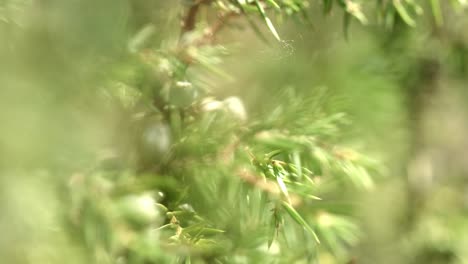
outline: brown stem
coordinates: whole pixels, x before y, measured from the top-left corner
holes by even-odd
[[[217,20],[209,27],[205,29],[204,33],[201,38],[195,41],[194,45],[199,46],[205,45],[211,43],[218,32],[220,32],[226,23],[228,19],[237,15],[239,14],[237,12],[232,11],[222,14],[219,15]]]
[[[194,30],[195,28],[196,23],[196,19],[200,6],[203,4],[211,2],[211,0],[194,0],[194,2],[190,8],[188,10],[185,16],[182,21],[181,30],[181,36],[186,33]]]
[[[182,35],[187,32],[191,31],[195,28],[196,16],[198,12],[200,6],[199,4],[195,4],[191,6],[182,22],[182,28],[181,35]]]
[[[188,65],[192,64],[194,62],[194,58],[190,55],[187,48],[191,46],[194,47],[198,47],[211,44],[216,34],[220,32],[226,23],[226,21],[230,18],[238,15],[238,12],[232,11],[221,14],[219,14],[217,19],[210,27],[206,28],[203,34],[198,38],[188,43],[180,42],[179,41],[179,45],[175,51],[178,57],[184,62]],[[196,6],[192,6],[183,22],[185,26],[183,27],[182,34],[189,32],[193,29],[194,25],[190,25],[189,21],[192,21],[192,17],[196,15],[196,11],[190,11]],[[186,26],[188,22],[189,26]],[[191,28],[191,30],[186,30]]]

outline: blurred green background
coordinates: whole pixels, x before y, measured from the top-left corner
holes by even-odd
[[[417,20],[417,27],[411,28],[398,20],[392,28],[371,24],[364,26],[355,21],[351,22],[347,39],[343,31],[342,14],[338,8],[325,16],[322,11],[323,6],[312,1],[308,8],[310,23],[304,23],[295,19],[273,20],[282,41],[275,41],[259,19],[254,19],[269,40],[266,44],[243,18],[236,18],[216,37],[229,54],[216,67],[229,75],[215,75],[196,65],[189,74],[197,76],[212,89],[211,95],[221,98],[237,96],[243,100],[250,120],[259,120],[285,102],[284,91],[291,90],[300,98],[313,98],[328,113],[345,113],[350,124],[340,132],[338,141],[380,161],[385,168],[376,179],[376,187],[369,191],[346,191],[336,194],[355,206],[349,214],[357,219],[363,235],[355,246],[347,249],[354,258],[348,262],[333,258],[330,253],[319,254],[317,263],[468,263],[468,124],[466,87],[468,78],[468,21],[465,10],[457,10],[444,4],[444,24],[437,27],[429,10]],[[0,0],[0,263],[127,263],[109,259],[98,250],[91,254],[89,241],[80,238],[79,232],[65,221],[71,215],[69,201],[75,199],[68,189],[78,171],[88,171],[108,155],[106,151],[117,144],[128,145],[124,120],[128,113],[109,99],[110,95],[103,87],[113,86],[113,80],[134,78],[147,69],[136,65],[127,45],[140,30],[152,22],[154,32],[150,41],[162,50],[177,46],[181,18],[188,5],[183,1],[105,0],[99,1],[19,1]],[[155,246],[146,249],[159,256],[163,250]],[[226,263],[264,263],[260,260],[243,262],[237,259]],[[119,165],[131,167],[134,161],[131,157]],[[201,14],[209,19],[213,15],[208,12]],[[129,263],[151,263],[135,260]],[[162,256],[159,263],[166,263]]]

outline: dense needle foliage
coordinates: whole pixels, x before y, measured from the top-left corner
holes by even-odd
[[[0,2],[1,64],[0,116],[1,214],[0,260],[10,263],[409,263],[468,263],[467,182],[463,157],[462,144],[466,144],[463,100],[468,97],[461,88],[467,79],[468,21],[463,15],[467,1],[379,0],[375,1],[333,0],[195,0],[173,1],[114,0],[100,1],[48,1],[6,0]],[[435,120],[446,127],[438,136]]]

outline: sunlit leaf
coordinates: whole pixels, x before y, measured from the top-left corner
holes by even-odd
[[[292,218],[294,220],[300,225],[304,227],[313,237],[317,243],[320,243],[320,241],[317,235],[313,229],[310,226],[294,208],[288,203],[284,201],[282,201],[282,205],[283,207],[288,213]]]
[[[401,0],[393,0],[393,5],[394,3],[395,8],[400,16],[404,22],[410,26],[414,27],[416,24],[416,23],[412,17],[409,14]]]
[[[268,16],[267,16],[265,11],[262,5],[259,1],[260,0],[255,0],[255,3],[259,12],[264,20],[267,26],[276,39],[279,41],[281,40],[273,24]]]
[[[288,190],[284,182],[281,177],[277,176],[276,179],[279,187],[284,196],[288,199],[290,199],[289,196]]]
[[[267,0],[267,2],[275,8],[279,10],[281,10],[281,8],[278,3],[277,4],[275,0]]]

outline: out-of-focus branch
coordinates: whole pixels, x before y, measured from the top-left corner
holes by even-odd
[[[182,20],[181,31],[181,36],[186,33],[191,31],[195,29],[196,22],[196,18],[200,7],[203,3],[204,4],[211,2],[211,0],[194,0],[192,5],[188,10],[186,14]]]
[[[194,58],[190,53],[190,47],[198,47],[206,45],[212,44],[214,38],[224,27],[228,19],[233,17],[239,15],[236,11],[231,11],[227,12],[218,14],[217,19],[213,23],[213,24],[205,29],[202,35],[192,40],[185,42],[184,41],[180,42],[175,52],[178,53],[178,57],[188,65],[192,64],[194,62]],[[203,1],[196,5],[192,6],[188,12],[186,18],[183,23],[182,34],[188,33],[194,29],[195,25],[195,17],[198,9],[201,3],[205,3],[209,1]]]
[[[237,12],[233,11],[221,14],[218,15],[218,19],[209,27],[205,29],[203,34],[201,38],[197,39],[194,44],[194,45],[199,46],[205,45],[211,43],[216,35],[218,33],[222,30],[224,26],[229,19],[238,15],[239,15]]]

